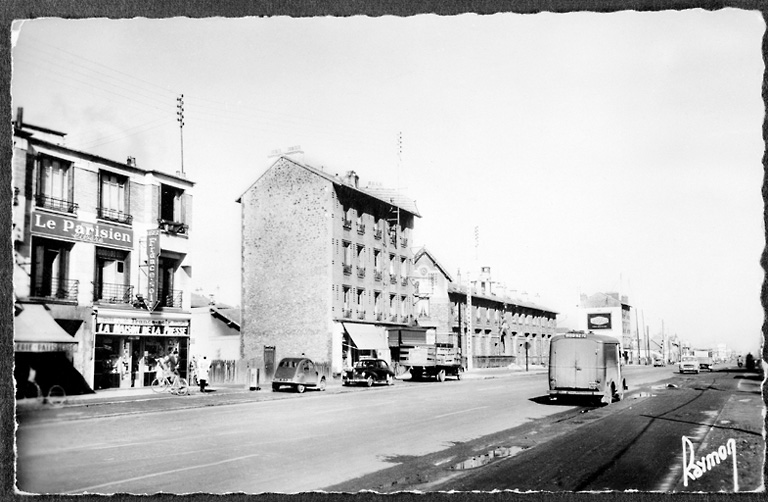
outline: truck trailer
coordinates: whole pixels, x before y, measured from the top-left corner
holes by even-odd
[[[460,350],[450,343],[436,343],[434,329],[412,328],[394,328],[388,330],[388,336],[391,354],[393,362],[409,371],[413,380],[434,378],[437,382],[443,382],[448,376],[461,379],[462,366]]]

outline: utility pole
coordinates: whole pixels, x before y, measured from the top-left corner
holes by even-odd
[[[641,355],[640,331],[638,320],[638,314],[637,309],[635,309],[636,319],[636,327],[637,345],[638,357],[637,364],[639,365],[641,362],[641,358],[640,353]]]
[[[177,121],[179,122],[180,128],[181,152],[181,174],[184,175],[184,165],[183,142],[183,137],[184,115],[184,110],[183,93],[177,99]]]

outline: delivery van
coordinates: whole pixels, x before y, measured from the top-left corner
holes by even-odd
[[[628,387],[622,373],[619,341],[612,336],[595,334],[593,332],[574,331],[556,335],[550,340],[549,375],[549,394],[552,399],[561,396],[582,396],[586,398],[598,399],[605,404],[621,400]]]

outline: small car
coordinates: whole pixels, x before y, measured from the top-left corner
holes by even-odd
[[[656,367],[661,367],[665,366],[665,364],[662,358],[656,357],[654,358],[653,359],[653,366]]]
[[[700,369],[699,366],[699,362],[697,358],[693,356],[683,356],[679,363],[679,372],[682,373],[690,372],[698,374]]]
[[[364,384],[370,387],[375,383],[384,383],[391,386],[394,382],[395,374],[391,367],[385,360],[376,358],[364,358],[355,363],[353,368],[345,370],[342,379],[342,384],[346,386],[353,384]]]
[[[326,378],[318,372],[317,367],[311,359],[304,357],[290,357],[282,359],[279,363],[272,380],[272,390],[277,391],[284,386],[292,387],[299,393],[303,393],[307,388],[311,387],[316,388],[323,392],[326,388]]]

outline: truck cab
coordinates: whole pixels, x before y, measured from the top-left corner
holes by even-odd
[[[619,341],[612,336],[595,334],[591,332],[574,331],[553,336],[550,342],[549,373],[549,394],[552,399],[561,396],[579,396],[595,398],[606,404],[623,399],[624,391],[629,389],[622,373]]]

